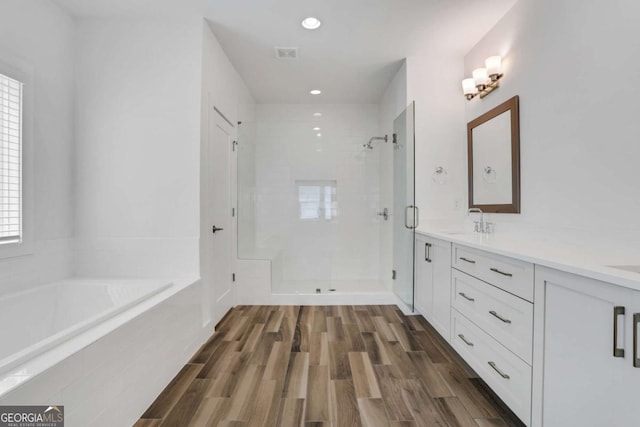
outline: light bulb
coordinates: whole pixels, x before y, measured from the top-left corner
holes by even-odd
[[[485,62],[487,73],[491,80],[496,80],[501,73],[501,56],[492,56],[487,58]]]
[[[484,88],[489,81],[489,77],[487,73],[487,69],[485,68],[480,68],[473,70],[473,78],[476,88],[477,86],[479,90],[485,89]]]
[[[465,96],[473,95],[477,94],[478,91],[475,85],[474,79],[472,78],[467,78],[462,81],[463,92]]]

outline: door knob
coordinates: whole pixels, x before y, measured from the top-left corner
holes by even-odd
[[[212,232],[214,235],[217,231],[221,231],[225,230],[223,228],[219,228],[214,225],[212,228]]]

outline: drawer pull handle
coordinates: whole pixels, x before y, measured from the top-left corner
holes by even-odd
[[[501,316],[495,311],[489,311],[489,313],[500,320],[505,323],[510,324],[512,323],[511,320],[505,318]]]
[[[638,357],[638,325],[640,322],[640,313],[635,313],[633,317],[633,344],[634,348],[633,361],[633,366],[636,368],[640,368],[640,360]]]
[[[460,257],[459,259],[468,263],[475,264],[476,262],[476,261],[468,259],[464,257]]]
[[[463,292],[459,292],[459,295],[466,299],[467,300],[471,302],[473,302],[476,300],[473,298],[469,297],[464,293]]]
[[[467,345],[473,347],[474,345],[474,344],[466,339],[463,334],[458,334],[458,337]]]
[[[494,268],[490,268],[490,271],[492,271],[499,274],[509,277],[512,277],[513,275],[514,274],[504,272],[499,270],[500,269]]]
[[[499,369],[493,361],[489,361],[488,363],[502,378],[506,379],[510,379],[510,375],[506,374]]]
[[[625,307],[621,306],[614,307],[613,324],[613,356],[619,358],[624,358],[625,352],[624,348],[618,348],[618,322],[619,316],[625,316]],[[635,321],[634,323],[634,329],[635,327]]]
[[[430,257],[430,252],[432,245],[431,243],[425,243],[425,261],[431,263],[432,261]]]

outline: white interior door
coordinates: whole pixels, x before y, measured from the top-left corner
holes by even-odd
[[[208,141],[206,153],[207,175],[208,232],[206,234],[206,258],[205,263],[209,266],[208,270],[211,288],[212,318],[216,324],[233,305],[232,276],[232,249],[233,245],[231,181],[233,154],[233,139],[232,134],[233,126],[210,104],[208,122]]]

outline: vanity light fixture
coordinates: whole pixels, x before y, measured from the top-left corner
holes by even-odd
[[[319,95],[323,92],[321,90],[315,89],[313,90],[311,90],[310,93],[312,95]]]
[[[492,56],[486,59],[484,68],[477,68],[472,72],[473,77],[462,80],[463,92],[467,99],[470,100],[479,95],[481,99],[499,87],[499,81],[503,76],[501,69],[501,63],[502,61],[500,56]]]

